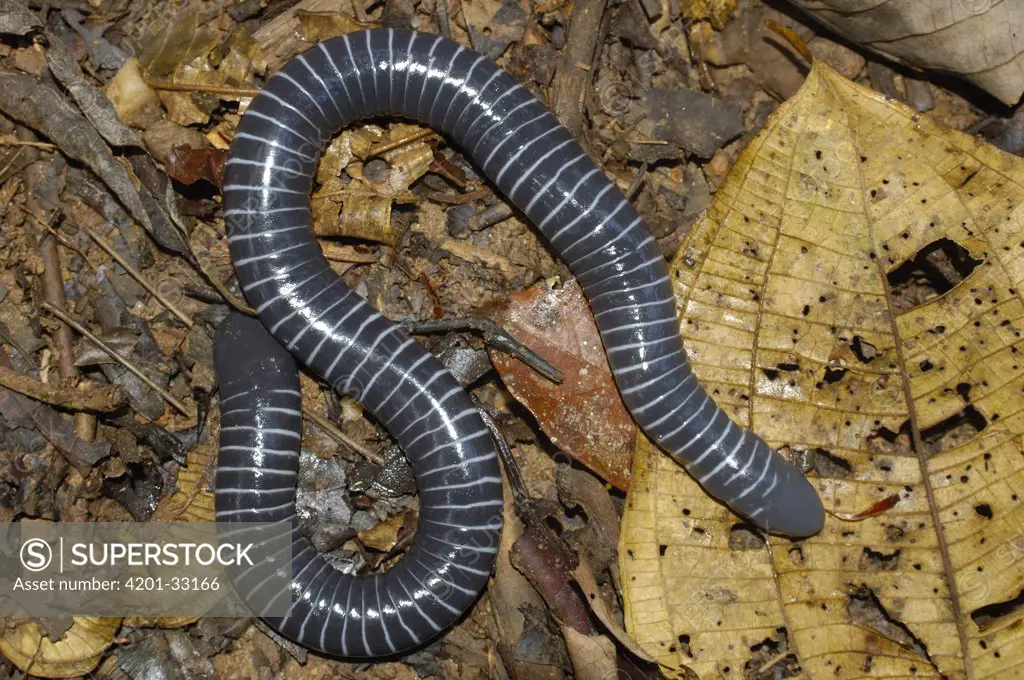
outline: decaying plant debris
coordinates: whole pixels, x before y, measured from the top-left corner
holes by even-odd
[[[366,27],[401,26],[447,35],[497,61],[546,102],[644,215],[676,277],[684,333],[698,374],[720,402],[806,469],[832,512],[823,535],[798,543],[762,536],[717,504],[637,433],[618,399],[588,310],[567,272],[537,234],[439,134],[409,122],[374,120],[336,136],[325,151],[312,200],[316,228],[332,268],[389,318],[407,324],[466,384],[507,443],[506,528],[492,586],[462,623],[426,648],[398,661],[358,666],[308,653],[256,622],[219,619],[69,619],[6,622],[0,633],[5,676],[128,678],[647,678],[1017,677],[1022,639],[1021,481],[1024,302],[1024,172],[1021,161],[957,130],[981,134],[1011,154],[1024,149],[1019,68],[1024,50],[996,30],[1012,24],[1013,3],[962,0],[940,17],[923,3],[899,2],[848,23],[844,3],[766,4],[753,0],[243,0],[0,2],[0,520],[210,521],[219,414],[212,364],[212,331],[230,309],[248,309],[235,283],[224,236],[219,190],[225,157],[241,112],[267,77],[312,42]],[[299,483],[300,513],[314,545],[359,569],[387,568],[408,544],[418,514],[406,459],[357,404],[303,375],[304,438]],[[957,56],[987,41],[979,68],[954,68]],[[855,43],[880,25],[892,28],[889,45]]]

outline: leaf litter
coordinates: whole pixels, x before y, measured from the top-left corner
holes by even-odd
[[[310,654],[257,622],[169,618],[10,622],[0,636],[5,663],[36,676],[144,677],[153,666],[174,677],[578,677],[829,677],[845,673],[1000,677],[1014,640],[1020,595],[1006,494],[1016,493],[1007,465],[1021,444],[1005,395],[1014,364],[993,348],[1013,346],[1015,302],[997,273],[1015,270],[1010,225],[998,243],[991,225],[1014,195],[1010,169],[992,149],[879,100],[872,94],[811,71],[822,91],[862,94],[861,110],[815,109],[822,158],[806,158],[806,172],[785,224],[826,219],[836,191],[862,185],[833,176],[826,141],[852,119],[898,148],[940,139],[966,157],[960,170],[933,147],[928,168],[871,154],[857,171],[877,180],[870,215],[894,229],[874,249],[890,292],[882,305],[868,275],[850,270],[838,285],[813,276],[841,276],[857,241],[854,217],[840,215],[803,261],[793,253],[785,274],[817,283],[795,286],[765,275],[772,167],[751,163],[747,181],[764,182],[747,198],[735,176],[779,122],[769,114],[799,88],[806,71],[760,27],[767,17],[796,28],[813,53],[859,83],[871,82],[958,127],[976,126],[1001,144],[1013,145],[1015,119],[873,60],[757,2],[558,2],[390,0],[338,9],[325,0],[227,4],[60,3],[46,6],[0,1],[0,75],[10,87],[0,89],[0,344],[0,511],[5,519],[85,521],[209,520],[219,414],[212,370],[212,331],[230,307],[241,308],[219,217],[221,167],[241,112],[267,76],[315,40],[370,26],[410,26],[445,34],[493,57],[550,105],[647,219],[665,255],[676,256],[685,333],[702,379],[812,474],[835,514],[826,534],[799,544],[765,539],[708,499],[637,434],[617,398],[585,301],[537,234],[444,139],[423,126],[380,120],[351,128],[333,141],[321,165],[314,199],[316,227],[333,268],[386,315],[407,325],[455,371],[509,443],[510,472],[523,482],[506,504],[507,526],[492,586],[464,621],[438,642],[400,661],[363,668]],[[305,529],[320,550],[359,571],[392,564],[411,539],[417,508],[405,458],[361,408],[303,377],[305,428],[298,486]],[[726,340],[760,307],[774,310],[750,337],[771,341],[744,361]],[[715,281],[751,274],[764,288],[740,305],[746,287],[700,288],[716,261]],[[724,263],[693,244],[717,242],[716,220],[728,221]],[[674,627],[639,610],[657,599],[687,622]],[[938,190],[959,181],[955,191],[973,235],[957,229],[955,202]],[[672,569],[665,584],[644,570],[652,556]],[[535,510],[525,523],[513,515],[525,498]],[[817,629],[842,631],[823,646]]]

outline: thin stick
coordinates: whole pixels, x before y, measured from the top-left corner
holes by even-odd
[[[53,150],[59,148],[55,145],[49,143],[32,141],[18,140],[0,139],[0,146],[30,147],[48,150]]]
[[[72,317],[44,300],[41,307],[71,327],[95,345],[114,360],[137,377],[183,414],[191,417],[195,415],[169,393],[154,382],[126,359],[119,354]]]
[[[436,134],[430,127],[403,138],[385,143],[373,148],[367,153],[366,158],[369,159]]]
[[[324,417],[314,412],[303,410],[302,414],[304,418],[312,422],[332,438],[352,449],[367,459],[376,464],[383,466],[384,462],[377,454],[367,449],[337,428],[334,424]]]
[[[188,92],[200,92],[213,94],[217,94],[241,97],[254,97],[258,94],[260,90],[251,88],[241,88],[226,86],[202,85],[204,84],[173,83],[161,81],[151,81],[147,80],[146,82],[151,88],[162,90]]]
[[[435,10],[437,14],[441,33],[446,38],[451,39],[451,25],[449,13],[448,0],[438,0],[435,6]]]
[[[182,312],[152,285],[127,261],[107,242],[98,234],[84,224],[77,226],[84,231],[134,279],[171,313],[184,323],[189,329],[194,325],[190,317]]]
[[[48,233],[62,245],[80,256],[84,263],[95,273],[96,267],[75,244],[72,243],[33,213],[29,212],[33,219],[41,226],[46,229]]]
[[[551,381],[560,384],[564,381],[564,374],[558,369],[527,346],[517,340],[499,324],[492,319],[481,316],[469,316],[421,322],[408,322],[402,325],[407,332],[417,335],[471,330],[481,333],[487,345],[506,353],[518,359]]]

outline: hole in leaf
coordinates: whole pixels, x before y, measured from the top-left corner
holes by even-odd
[[[689,643],[691,639],[688,634],[680,634],[677,639],[680,647],[680,651],[688,656],[688,657],[693,658],[693,655],[690,649]]]
[[[852,473],[852,465],[844,458],[834,454],[830,451],[820,447],[811,449],[794,451],[793,460],[803,473],[814,472],[818,477],[839,478],[848,478]]]
[[[850,346],[852,351],[858,360],[864,363],[870,363],[877,355],[877,348],[870,343],[864,340],[861,336],[857,335],[853,339]]]
[[[872,590],[865,586],[860,586],[850,597],[847,604],[847,612],[854,624],[877,631],[880,635],[894,641],[901,646],[910,649],[931,661],[926,645],[903,623],[890,615]]]
[[[971,617],[982,631],[996,623],[1001,619],[1015,615],[1024,605],[1024,590],[1022,590],[1014,598],[1001,602],[986,605],[975,610],[971,613]]]
[[[764,546],[764,540],[762,536],[752,524],[746,523],[738,523],[731,526],[728,544],[730,549],[735,550],[761,550]]]
[[[980,516],[989,519],[993,518],[994,514],[990,505],[986,503],[982,503],[974,507],[975,512]]]
[[[898,569],[901,550],[896,550],[889,554],[879,551],[875,551],[868,547],[863,548],[859,564],[861,571],[871,572],[884,571],[894,571]]]
[[[846,374],[848,369],[844,368],[834,368],[826,366],[825,370],[824,381],[829,384],[834,384],[840,381]]]
[[[754,680],[768,679],[777,680],[804,675],[797,659],[794,653],[789,653],[788,632],[786,628],[778,628],[776,632],[778,639],[767,637],[761,642],[750,647],[751,657],[744,665],[744,677]],[[760,671],[764,669],[770,669],[770,673],[766,674]]]
[[[949,238],[941,238],[927,245],[918,251],[913,258],[906,261],[887,275],[896,314],[904,313],[950,290],[969,276],[983,261],[974,259],[964,247]]]
[[[966,441],[975,435],[985,430],[988,424],[987,420],[972,404],[968,404],[961,411],[938,423],[921,431],[921,438],[928,452],[935,453],[956,445],[956,443]],[[948,444],[944,446],[943,442],[948,439]]]

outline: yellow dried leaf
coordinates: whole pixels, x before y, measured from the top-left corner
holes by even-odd
[[[27,621],[5,631],[0,638],[0,653],[19,669],[33,676],[52,678],[63,678],[85,675],[95,669],[121,624],[121,618],[75,617],[72,625],[58,642],[53,642],[34,621]]]
[[[208,122],[212,111],[218,106],[221,96],[204,92],[205,87],[246,87],[254,73],[263,73],[267,67],[267,60],[259,43],[242,30],[237,30],[227,37],[199,12],[189,11],[176,14],[165,22],[156,25],[142,41],[143,47],[139,54],[145,77],[150,81],[195,87],[195,91],[159,90],[159,96],[168,112],[168,119],[180,125],[204,124]]]
[[[317,172],[317,178],[321,186],[312,197],[314,230],[319,236],[355,238],[379,242],[392,246],[396,245],[398,236],[392,228],[391,211],[393,202],[414,202],[416,197],[408,190],[410,186],[427,172],[433,160],[433,148],[422,140],[433,133],[416,125],[398,124],[387,129],[369,125],[344,133],[328,146]],[[381,182],[374,182],[364,174],[364,162],[378,157],[387,163],[386,178]],[[352,180],[346,184],[339,177],[345,170]]]
[[[187,455],[186,466],[177,472],[177,490],[169,496],[162,499],[149,521],[155,522],[215,522],[214,494],[210,491],[215,471],[218,446],[216,437],[212,437],[193,448]],[[152,626],[164,628],[178,628],[193,622],[201,617],[133,617],[126,620],[132,626]],[[205,602],[207,607],[212,608],[224,594],[224,592],[196,590],[187,596]],[[181,575],[172,568],[152,567],[153,575],[169,578]]]
[[[179,470],[177,478],[177,490],[169,496],[162,499],[150,521],[157,522],[215,522],[214,496],[211,490],[216,466],[217,440],[214,436],[193,448],[187,455],[185,467]]]
[[[380,552],[388,552],[394,548],[398,542],[399,534],[405,525],[407,517],[404,513],[381,521],[372,528],[365,531],[358,532],[358,537],[364,545]]]
[[[736,0],[688,0],[680,3],[680,13],[682,17],[691,22],[702,21],[707,21],[717,29],[721,30],[736,11]]]
[[[689,235],[671,267],[687,346],[695,372],[717,401],[737,419],[808,467],[828,510],[848,517],[896,494],[896,506],[856,523],[829,516],[822,534],[798,543],[772,538],[766,546],[736,527],[740,520],[709,498],[679,467],[645,441],[639,442],[620,543],[627,630],[667,667],[687,664],[705,679],[786,663],[787,677],[1018,678],[1024,611],[1019,605],[1024,579],[1021,499],[1024,489],[1024,162],[849,81],[819,61],[798,93],[778,110],[744,151],[707,212]]]

